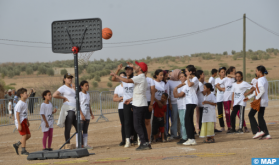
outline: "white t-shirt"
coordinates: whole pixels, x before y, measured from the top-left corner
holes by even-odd
[[[259,87],[264,87],[265,91],[263,95],[261,97],[261,104],[260,102],[261,105],[259,106],[263,107],[267,107],[268,105],[268,100],[269,102],[268,95],[268,82],[266,78],[267,77],[262,77],[258,78],[258,87],[261,88]]]
[[[66,97],[69,101],[63,103],[63,104],[68,105],[74,107],[76,107],[75,91],[74,89],[67,87],[69,86],[64,85],[60,87],[57,91],[59,91],[63,97]]]
[[[216,122],[216,117],[215,106],[209,104],[205,104],[203,110],[203,112],[202,123],[209,122]],[[216,98],[214,94],[212,93],[210,93],[207,97],[205,94],[204,99],[204,101],[208,101],[214,103],[216,103]]]
[[[9,101],[8,106],[8,110],[11,111],[12,109],[12,101]]]
[[[146,77],[147,84],[146,93],[146,97],[148,102],[151,101],[151,86],[154,86],[154,80],[152,78],[148,77]]]
[[[256,88],[256,84],[258,81],[258,79],[254,78],[253,78],[251,82],[252,85],[254,85],[252,86]]]
[[[180,110],[184,109],[185,111],[186,107],[186,95],[184,95],[184,97],[177,98],[177,104],[178,110]],[[178,91],[176,92],[181,93],[183,87],[181,87],[176,90]]]
[[[219,84],[223,84],[225,87],[224,97],[222,98],[224,98],[223,101],[228,101],[232,100],[232,84],[234,83],[235,79],[233,78],[226,77],[222,79],[219,83]]]
[[[187,84],[182,87],[182,92],[185,93],[186,103],[187,104],[193,104],[197,105],[198,104],[198,100],[195,88],[194,86],[189,87],[186,79],[185,84]]]
[[[141,107],[148,106],[147,104],[146,91],[147,87],[147,83],[146,78],[144,73],[140,74],[137,76],[133,76],[135,77],[131,78],[133,80],[134,84],[133,98],[133,102],[132,105],[137,107]]]
[[[134,84],[132,83],[128,83],[122,82],[123,86],[123,90],[124,88],[123,93],[123,102],[124,102],[129,99],[133,98],[133,96]],[[129,102],[132,103],[132,102],[133,101]],[[126,78],[125,76],[124,78]]]
[[[193,86],[191,86],[195,89],[196,93],[199,86],[199,81],[197,77],[195,77],[189,80],[195,84]],[[186,79],[186,81],[187,81],[187,80]]]
[[[204,96],[202,92],[203,92],[204,88],[204,83],[200,82],[199,83],[199,90],[197,91],[198,103],[199,108],[200,107],[204,107],[205,106],[201,103],[204,101]]]
[[[79,93],[80,104],[81,110],[85,118],[85,119],[90,120],[90,96],[88,92],[85,94],[82,92]]]
[[[154,81],[155,89],[158,91],[155,93],[155,97],[157,100],[161,100],[161,97],[163,93],[167,93],[167,85],[163,82],[165,81],[157,82],[155,79]]]
[[[44,115],[48,123],[49,126],[47,129],[45,121],[43,120],[42,116],[41,117],[41,126],[42,132],[46,132],[50,129],[49,128],[53,128],[54,118],[52,113],[53,111],[53,107],[52,103],[47,104],[43,102],[41,105],[40,111],[40,115],[42,115]]]
[[[216,101],[219,102],[223,102],[224,96],[224,91],[220,91],[219,89],[215,89],[217,90],[217,96]],[[216,86],[219,82],[221,88],[224,88],[225,87],[223,83],[222,85],[221,83],[223,79],[222,80],[218,77],[217,79],[216,77],[215,84]]]
[[[170,100],[171,98],[171,104],[177,104],[177,98],[174,98],[173,92],[174,88],[178,86],[180,83],[181,85],[181,81],[177,81],[169,80],[167,83],[167,85],[169,89],[169,94],[168,92],[169,96]]]
[[[28,107],[27,103],[20,100],[19,100],[14,109],[15,123],[15,124],[18,129],[18,125],[19,123],[17,121],[17,112],[19,112],[20,124],[21,124],[23,120],[27,118],[27,107]]]
[[[237,105],[246,106],[246,102],[242,101],[245,99],[244,93],[248,90],[252,88],[252,87],[253,86],[248,83],[244,81],[243,82],[239,84],[235,83],[233,83],[232,91],[234,94],[234,102],[233,106]]]
[[[213,93],[214,95],[216,90],[215,87],[215,78],[211,76],[209,79],[208,84],[209,82],[212,86],[214,90]]]
[[[114,94],[117,94],[119,98],[120,97],[123,97],[123,92],[124,88],[120,85],[122,84],[118,85],[115,89]],[[123,101],[121,102],[119,102],[118,107],[118,109],[123,109]]]

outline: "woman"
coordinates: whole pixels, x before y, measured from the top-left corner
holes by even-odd
[[[73,76],[69,73],[68,73],[64,75],[63,84],[55,93],[54,91],[53,97],[59,99],[63,99],[63,105],[62,105],[58,121],[57,125],[60,127],[64,127],[65,125],[64,137],[65,135],[65,141],[66,141],[71,138],[70,137],[70,133],[72,125],[75,127],[75,131],[77,132],[77,122],[76,111],[77,113],[76,106],[75,91],[76,90],[72,89],[71,83],[72,85],[72,80]],[[82,113],[82,111],[80,111],[80,115],[83,120],[85,120],[85,118]],[[67,143],[68,144],[70,144],[70,140]]]
[[[217,89],[217,98],[216,96],[217,106],[219,122],[221,129],[221,131],[225,131],[225,128],[223,116],[223,103],[224,93],[223,89],[225,89],[223,84],[221,84],[220,83],[225,77],[226,68],[225,67],[221,67],[220,69],[219,67],[219,76],[215,81],[215,85]],[[217,84],[219,84],[221,85],[217,86]]]
[[[125,144],[124,148],[129,148],[131,145],[131,139],[135,140],[136,138],[134,135],[133,119],[132,104],[133,96],[133,92],[134,84],[132,83],[128,83],[122,82],[124,91],[123,92],[123,101],[124,105],[123,108],[124,118],[125,136],[126,137]],[[133,68],[128,65],[125,68],[126,77],[125,78],[131,79],[133,76]],[[115,74],[116,74],[120,71],[123,66],[122,64],[119,64],[117,70]],[[112,76],[112,81],[119,82],[120,82],[120,80],[114,76]]]
[[[176,138],[176,139],[179,138],[178,134],[178,111],[177,102],[177,98],[174,97],[173,92],[174,88],[181,84],[181,81],[179,81],[179,76],[181,72],[181,70],[180,69],[176,69],[172,71],[171,76],[169,81],[168,79],[167,85],[169,89],[169,93],[170,103],[172,107],[171,114],[171,122],[172,120],[171,127],[171,138],[170,136],[169,140]]]
[[[251,124],[251,128],[253,133],[254,134],[253,139],[259,138],[260,136],[260,139],[271,139],[271,137],[267,128],[266,123],[264,119],[265,108],[268,106],[268,100],[269,102],[268,95],[268,82],[265,76],[263,76],[268,74],[268,72],[265,67],[261,65],[256,68],[256,73],[258,78],[259,76],[258,81],[256,87],[257,94],[255,100],[257,100],[261,99],[260,102],[260,108],[258,112],[258,124],[254,116],[257,112],[257,111],[251,108],[251,109],[248,115]],[[250,99],[255,96],[255,92],[251,95],[243,101],[248,101],[248,99]]]
[[[115,102],[119,102],[118,107],[118,111],[121,124],[121,130],[122,140],[120,144],[118,145],[120,146],[124,146],[125,144],[125,127],[124,127],[125,125],[124,120],[123,99],[123,85],[122,83],[116,87],[114,93],[113,101]],[[119,75],[119,76],[124,77],[126,77],[126,73],[125,72],[121,72]]]

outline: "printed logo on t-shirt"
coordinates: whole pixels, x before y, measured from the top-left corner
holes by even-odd
[[[232,87],[233,86],[227,86],[226,89],[227,91],[231,91]]]
[[[189,90],[186,90],[185,93],[186,97],[189,97],[190,95]]]
[[[125,92],[128,93],[133,93],[133,87],[125,87]]]
[[[163,96],[161,95],[165,92],[163,91],[158,90],[156,93],[157,93],[157,96]]]
[[[204,113],[208,113],[208,107],[204,107],[203,112]]]
[[[85,104],[85,105],[86,108],[84,109],[89,110],[89,104]]]
[[[242,93],[234,93],[234,98],[238,99],[239,97],[240,99],[241,94]]]
[[[54,115],[50,114],[46,117],[48,117],[48,121],[52,121],[53,120],[53,116]]]
[[[23,112],[24,119],[25,118],[27,118],[27,112]]]

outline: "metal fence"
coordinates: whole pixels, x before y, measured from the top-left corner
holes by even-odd
[[[101,118],[108,122],[108,119],[104,116],[105,114],[116,113],[118,112],[118,102],[113,102],[113,91],[106,91],[102,92],[96,91],[89,91],[90,97],[90,103],[91,109],[94,115],[95,116],[99,116],[96,122],[98,122]],[[41,104],[43,103],[43,99],[38,97],[33,97],[35,98],[29,98],[27,99],[28,109],[28,119],[31,121],[41,120],[40,109]],[[8,104],[10,100],[2,99],[0,99],[0,127],[3,126],[14,125],[14,119],[13,115],[9,118]],[[273,81],[269,81],[268,95],[270,100],[278,100],[279,98],[279,80],[275,80]],[[57,111],[54,115],[54,119],[57,120],[59,116],[61,108],[63,104],[63,100],[61,99],[57,99],[53,98],[51,102],[52,103],[54,108],[57,108]]]

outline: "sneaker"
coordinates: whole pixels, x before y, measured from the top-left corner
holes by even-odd
[[[221,129],[222,132],[226,130],[225,129],[223,126]]]
[[[258,138],[264,135],[265,134],[262,130],[261,132],[257,132],[255,136],[253,136],[253,140],[254,139]]]
[[[120,146],[124,146],[125,144],[125,142],[122,142],[118,145]]]
[[[214,129],[214,132],[216,133],[223,132],[221,130]]]
[[[138,143],[137,141],[138,145],[139,146],[140,146],[141,142],[138,136]]]
[[[195,140],[196,139],[188,139],[187,141],[182,144],[185,145],[196,145],[197,144]]]
[[[163,144],[164,143],[168,142],[166,140],[162,140]]]
[[[236,131],[233,129],[228,129],[227,134],[234,134]]]
[[[246,127],[244,127],[244,133],[249,133],[250,132],[248,128]]]
[[[48,148],[48,151],[53,151],[53,149],[52,148]]]
[[[15,144],[17,143],[13,144],[13,146],[17,154],[18,155],[19,155],[18,150],[19,147]]]
[[[29,155],[29,151],[28,153],[25,149],[25,151],[21,151],[21,155]]]
[[[269,135],[264,135],[266,136],[262,136],[259,140],[266,140],[271,139],[271,136]]]
[[[238,134],[243,134],[244,133],[243,129],[240,129],[235,132]]]
[[[93,147],[86,145],[88,146],[83,147],[89,150],[92,150],[93,148]]]
[[[126,144],[125,144],[124,148],[129,148],[131,145],[130,140],[126,140]]]
[[[44,148],[46,149],[43,149],[43,151],[49,151],[48,148]]]
[[[187,141],[188,140],[181,139],[178,143],[177,141],[177,145],[181,145]]]
[[[170,136],[170,137],[167,138],[167,141],[170,142],[174,140],[174,138]]]
[[[150,150],[151,148],[152,147],[148,144],[143,144],[145,145],[140,145],[137,149],[136,147],[136,151],[146,150]]]

